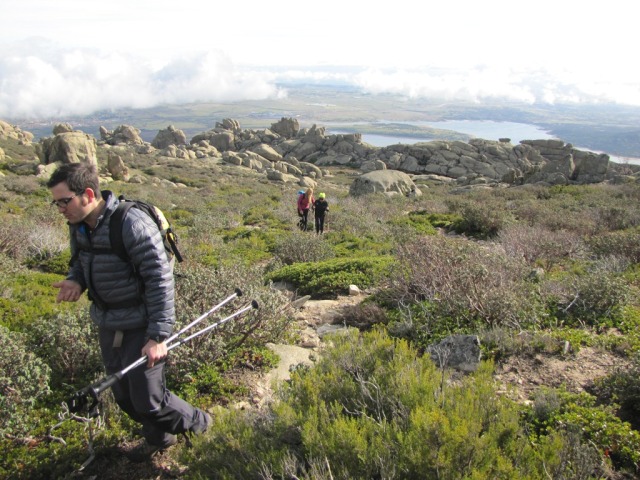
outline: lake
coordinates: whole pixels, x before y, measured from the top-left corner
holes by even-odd
[[[449,130],[467,134],[474,137],[497,141],[501,138],[510,138],[513,145],[518,144],[521,140],[542,139],[550,139],[557,138],[535,125],[512,122],[481,121],[465,120],[449,120],[432,122],[418,121],[414,122],[382,121],[375,122],[376,125],[383,125],[389,123]],[[392,135],[370,134],[362,134],[363,141],[375,146],[382,147],[398,143],[411,144],[432,140],[431,138],[405,137]],[[332,129],[330,133],[344,133],[346,132]]]
[[[503,122],[484,120],[479,121],[471,120],[448,120],[429,122],[420,121],[414,122],[395,122],[380,121],[375,124],[393,123],[450,130],[460,132],[474,137],[497,141],[501,138],[509,138],[514,146],[524,140],[555,139],[556,137],[535,125],[512,122]],[[363,142],[379,147],[384,147],[395,144],[412,144],[423,142],[433,141],[433,138],[406,137],[393,135],[371,134],[362,134]],[[640,158],[621,157],[610,155],[610,160],[619,163],[626,163],[640,165]],[[328,134],[348,133],[337,129],[327,129]]]

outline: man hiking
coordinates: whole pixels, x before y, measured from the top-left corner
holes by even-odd
[[[116,373],[146,354],[148,363],[132,370],[112,387],[116,402],[133,419],[142,424],[143,442],[127,456],[134,461],[147,461],[157,452],[177,443],[177,434],[203,433],[211,422],[209,415],[173,394],[166,388],[164,374],[167,346],[163,341],[171,335],[175,321],[175,296],[173,271],[164,246],[161,233],[153,220],[140,209],[132,208],[122,220],[122,236],[128,259],[124,259],[111,249],[108,221],[119,205],[118,197],[109,191],[100,191],[96,166],[85,163],[70,163],[58,168],[47,183],[53,197],[53,203],[68,221],[72,259],[66,279],[52,284],[59,289],[56,301],[77,301],[86,289],[91,300],[90,315],[98,327],[101,352],[107,374]]]
[[[318,198],[314,203],[313,207],[315,215],[315,230],[316,234],[323,234],[324,232],[325,217],[327,212],[329,211],[329,207],[328,203],[325,198],[326,197],[325,193],[319,193]]]

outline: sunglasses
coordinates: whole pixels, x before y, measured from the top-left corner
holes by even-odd
[[[51,201],[51,205],[57,206],[59,208],[63,208],[67,207],[70,202],[75,198],[76,198],[77,194],[73,195],[69,197],[63,198],[56,200]]]

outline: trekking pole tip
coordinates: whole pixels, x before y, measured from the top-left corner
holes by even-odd
[[[259,305],[257,301],[255,300],[254,299],[251,303],[251,304],[254,309],[258,309],[259,307]]]
[[[236,295],[239,297],[243,295],[243,293],[241,289],[240,288],[236,288],[235,291]]]

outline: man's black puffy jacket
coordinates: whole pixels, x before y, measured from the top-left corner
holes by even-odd
[[[109,225],[110,217],[118,205],[118,198],[110,191],[102,191],[106,206],[94,230],[90,231],[86,224],[70,225],[71,252],[73,261],[67,279],[78,282],[84,290],[88,289],[93,301],[90,311],[91,317],[98,326],[114,330],[127,330],[147,326],[148,336],[170,336],[175,320],[175,297],[173,271],[165,250],[161,234],[153,220],[140,209],[130,209],[123,222],[123,242],[130,261],[126,261],[110,250]]]

